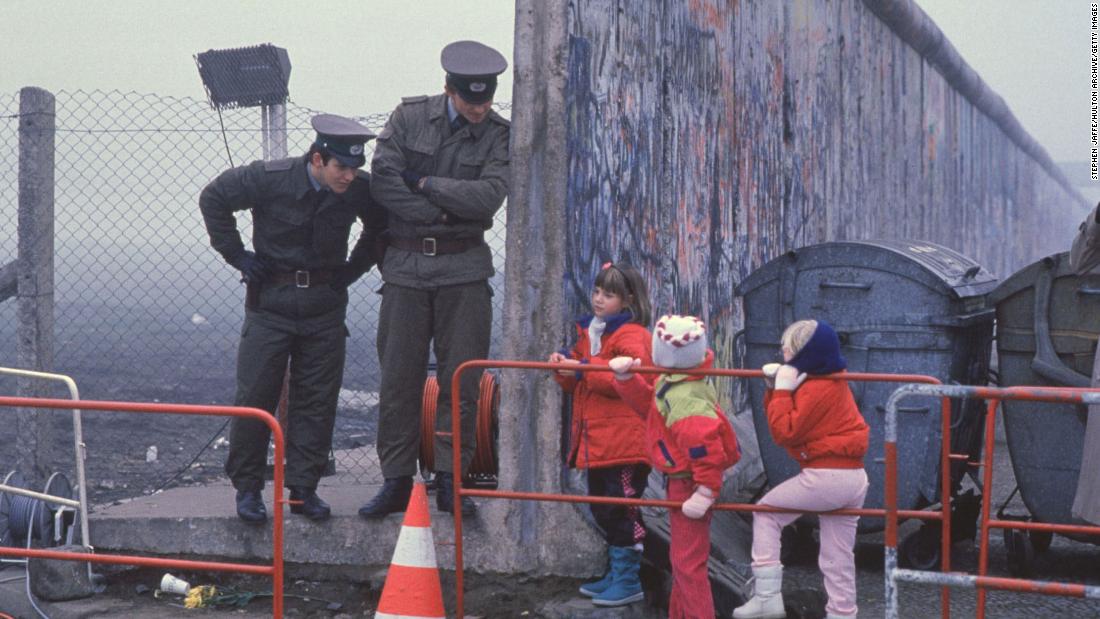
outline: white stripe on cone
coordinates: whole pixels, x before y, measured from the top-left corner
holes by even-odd
[[[437,568],[435,550],[430,527],[412,527],[403,525],[397,543],[392,560],[392,564],[418,568]]]

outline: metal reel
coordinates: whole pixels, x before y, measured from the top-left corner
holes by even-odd
[[[65,544],[65,530],[72,524],[75,514],[71,508],[67,508],[61,524],[61,530],[54,530],[54,515],[64,506],[42,502],[36,512],[36,523],[38,527],[39,539],[44,547]],[[74,488],[67,477],[56,471],[48,479],[43,493],[65,499],[75,500]]]
[[[5,546],[11,546],[11,536],[9,526],[9,516],[11,509],[11,500],[12,496],[0,490],[0,547]],[[22,477],[14,470],[7,473],[3,480],[3,485],[10,486],[21,487],[23,482]]]

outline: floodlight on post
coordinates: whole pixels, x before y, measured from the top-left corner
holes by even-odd
[[[195,60],[211,106],[217,110],[251,107],[262,107],[263,159],[274,159],[287,157],[286,102],[289,96],[288,85],[291,66],[286,49],[269,44],[248,47],[219,50],[210,50],[195,55]]]

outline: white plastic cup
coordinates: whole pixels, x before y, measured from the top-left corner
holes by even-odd
[[[189,583],[170,574],[166,573],[162,578],[160,585],[160,589],[165,592],[181,595],[187,595],[191,588]]]

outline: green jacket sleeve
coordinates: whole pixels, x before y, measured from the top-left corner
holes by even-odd
[[[234,215],[235,212],[252,208],[262,200],[263,161],[259,161],[248,165],[227,170],[206,186],[200,194],[199,206],[213,248],[217,251],[228,261],[244,252],[244,247]]]
[[[414,224],[429,224],[441,222],[443,211],[426,197],[412,192],[402,179],[401,173],[408,166],[405,151],[405,120],[402,106],[398,106],[390,117],[385,127],[377,138],[371,166],[372,179],[371,184],[371,195],[394,217]]]
[[[496,140],[478,178],[471,180],[462,180],[433,176],[426,181],[424,193],[434,204],[449,213],[463,219],[477,221],[492,219],[507,197],[509,186],[509,132],[504,131],[497,134]]]

